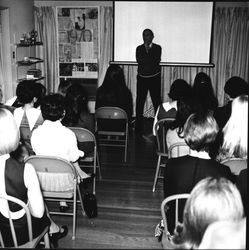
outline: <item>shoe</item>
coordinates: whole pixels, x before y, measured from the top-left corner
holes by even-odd
[[[65,213],[67,210],[68,212],[69,206],[64,206],[60,205],[60,209],[59,207],[60,212]]]
[[[58,248],[58,240],[65,237],[67,235],[68,231],[68,227],[64,225],[62,227],[61,225],[60,231],[56,233],[50,234],[50,239],[51,247],[54,248]],[[63,229],[62,233],[61,230],[61,229]]]

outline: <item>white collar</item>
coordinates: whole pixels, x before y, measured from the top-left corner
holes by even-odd
[[[190,155],[196,157],[204,159],[210,159],[210,157],[208,153],[204,151],[199,151],[199,152],[195,150],[191,150]]]

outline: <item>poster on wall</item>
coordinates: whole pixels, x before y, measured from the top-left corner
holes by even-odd
[[[98,25],[99,17],[99,11],[98,7],[57,7],[57,19],[59,58],[59,75],[64,76],[84,78],[98,78],[98,69],[99,47],[99,29]]]

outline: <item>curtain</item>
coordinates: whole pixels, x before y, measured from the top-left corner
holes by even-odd
[[[100,8],[100,38],[99,36],[100,42],[100,48],[99,69],[99,74],[98,85],[100,86],[102,83],[104,79],[105,73],[109,65],[109,61],[112,60],[112,53],[113,45],[112,47],[113,41],[113,12],[112,7],[108,7],[102,6]]]
[[[36,52],[38,57],[44,59],[44,64],[39,65],[42,71],[45,76],[44,84],[47,89],[48,93],[52,92],[56,92],[58,87],[58,64],[57,45],[57,41],[56,18],[56,7],[49,7],[43,6],[41,7],[34,7],[35,28],[38,32],[38,39],[43,42],[43,46],[37,46]]]
[[[3,95],[3,100],[0,101],[3,103],[7,100],[15,95],[15,82],[13,82],[12,78],[12,69],[11,58],[10,41],[9,14],[9,9],[5,8],[7,9],[1,9],[0,12],[0,87],[2,91]],[[15,66],[14,68],[13,66],[13,71],[16,70]]]

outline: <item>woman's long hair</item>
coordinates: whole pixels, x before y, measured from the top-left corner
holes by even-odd
[[[231,115],[228,121],[223,129],[223,143],[221,148],[221,152],[228,158],[236,157],[237,158],[247,158],[248,131],[248,95],[243,95],[234,99],[232,103],[232,110]]]

